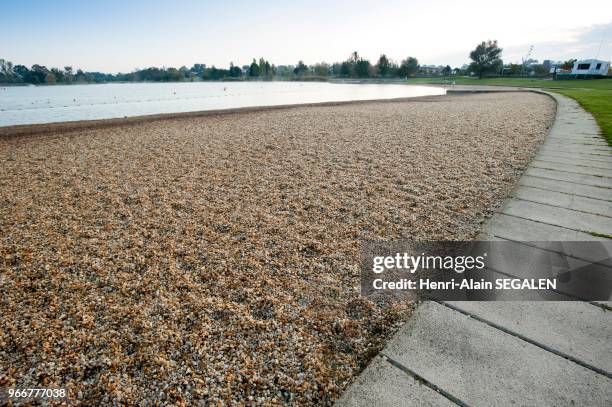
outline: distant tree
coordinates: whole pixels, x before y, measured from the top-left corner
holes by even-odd
[[[79,82],[83,82],[87,81],[87,78],[85,74],[82,70],[83,69],[78,69],[75,75],[75,81]],[[140,77],[140,80],[147,80],[146,78]],[[144,72],[144,70],[140,73]]]
[[[360,58],[356,63],[355,68],[355,72],[358,78],[365,78],[370,76],[371,74],[371,65],[369,60],[366,60],[362,58]]]
[[[499,71],[502,65],[502,61],[500,57],[502,52],[502,48],[499,48],[496,40],[490,41],[480,43],[470,54],[470,58],[474,61],[470,64],[470,69],[480,77],[481,79],[485,73]]]
[[[336,62],[331,65],[331,74],[336,76],[340,76],[341,75],[341,71],[342,63],[340,63]]]
[[[306,75],[308,72],[308,66],[306,66],[302,60],[300,60],[297,65],[294,69],[293,71],[296,76],[301,76],[299,77]]]
[[[50,84],[54,84],[58,81],[57,80],[56,76],[52,73],[48,73],[45,77],[45,78],[44,82]]]
[[[252,77],[259,77],[260,75],[260,68],[255,59],[254,58],[249,68],[249,76]]]
[[[56,82],[61,83],[65,82],[65,80],[64,71],[61,70],[57,68],[51,68],[50,73],[50,74],[54,76]],[[51,83],[48,78],[46,81],[47,83]]]
[[[161,75],[161,80],[164,81],[179,81],[183,79],[184,77],[181,71],[178,69],[172,67],[168,68],[167,68],[165,72]]]
[[[532,67],[534,73],[541,76],[546,75],[549,73],[549,68],[548,68],[543,64],[534,64]]]
[[[15,76],[12,62],[2,59],[0,59],[0,82],[11,82],[15,81]]]
[[[194,64],[190,70],[192,72],[196,73],[197,75],[201,75],[204,70],[206,69],[206,65],[204,64],[196,63],[198,64]]]
[[[272,78],[273,75],[272,68],[269,62],[265,60],[264,65],[264,76],[269,79]]]
[[[280,65],[274,68],[275,72],[275,75],[284,78],[289,78],[295,74],[293,72],[294,68],[292,65]]]
[[[266,67],[265,63],[267,62],[262,58],[261,59],[260,57],[258,66],[259,68],[259,76],[267,76]]]
[[[318,63],[314,65],[313,70],[315,74],[315,75],[323,77],[329,76],[328,75],[330,68],[330,67],[327,63],[323,62],[322,63]]]
[[[341,64],[340,71],[340,76],[345,77],[347,77],[352,76],[352,72],[354,72],[354,66],[348,61],[346,61]]]
[[[511,63],[507,65],[505,69],[508,73],[509,74],[513,76],[518,75],[520,75],[522,71],[522,65]]]
[[[570,59],[566,61],[565,61],[561,67],[564,70],[572,70],[575,62],[576,62],[576,59]]]
[[[27,80],[29,76],[29,70],[26,66],[22,65],[16,65],[13,67],[13,71],[15,75],[19,76],[20,80],[24,81],[28,81]]]
[[[402,61],[398,69],[398,75],[401,77],[408,77],[414,75],[418,71],[419,67],[418,60],[413,57],[409,57]]]
[[[376,66],[378,71],[378,74],[383,77],[389,75],[391,68],[391,64],[389,60],[385,54],[382,54],[379,58],[378,62]]]
[[[239,66],[234,66],[233,62],[230,62],[229,76],[235,78],[239,77],[242,75],[242,71]]]
[[[44,66],[36,64],[35,64],[31,66],[30,75],[30,83],[39,84],[45,83],[45,80],[50,71]]]
[[[64,81],[67,83],[71,83],[73,80],[73,68],[70,66],[65,66],[64,69]]]

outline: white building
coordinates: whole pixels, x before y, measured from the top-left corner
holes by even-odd
[[[610,64],[610,63],[605,61],[593,59],[589,59],[585,60],[579,60],[575,62],[571,74],[574,75],[582,75],[603,76],[607,76]]]

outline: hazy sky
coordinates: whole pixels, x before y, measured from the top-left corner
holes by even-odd
[[[231,61],[241,66],[261,56],[276,64],[295,64],[300,58],[308,64],[323,61],[331,62],[345,60],[354,49],[374,62],[382,52],[396,61],[415,55],[422,64],[447,64],[459,66],[467,62],[469,52],[479,41],[496,38],[504,49],[503,61],[518,62],[534,44],[533,59],[595,58],[602,43],[599,59],[612,59],[612,0],[590,0],[585,2],[541,1],[515,0],[511,2],[474,0],[466,2],[442,1],[328,1],[311,0],[307,2],[281,1],[155,1],[55,1],[0,0],[0,58],[27,65],[39,63],[48,67],[70,65],[77,68],[110,72],[125,72],[149,66],[190,66],[198,62],[225,68]]]

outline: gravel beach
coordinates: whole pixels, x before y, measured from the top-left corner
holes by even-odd
[[[410,317],[411,303],[374,304],[360,298],[359,258],[361,241],[403,238],[463,240],[475,237],[484,221],[503,202],[544,138],[554,116],[554,102],[545,95],[518,92],[431,97],[409,100],[298,107],[156,120],[54,134],[0,138],[0,387],[65,387],[72,402],[87,405],[111,404],[331,405],[401,322]]]

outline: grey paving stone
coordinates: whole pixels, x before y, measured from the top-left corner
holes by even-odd
[[[612,234],[612,218],[582,212],[578,212],[567,209],[516,199],[509,199],[499,212],[506,214],[532,220],[584,232],[594,232],[604,234]]]
[[[606,148],[593,146],[579,145],[570,145],[566,144],[562,145],[549,144],[545,144],[541,146],[541,151],[547,151],[552,150],[583,154],[589,154],[601,156],[611,156],[610,151]]]
[[[509,303],[495,302],[451,302],[452,305],[462,310],[507,328],[530,339],[610,373],[612,372],[612,313],[588,303],[572,302],[513,302]]]
[[[561,207],[573,210],[580,211],[605,216],[612,217],[612,201],[605,201],[598,199],[593,199],[570,194],[568,193],[555,192],[526,186],[521,186],[513,191],[512,195],[517,198],[524,200]]]
[[[546,178],[525,175],[519,180],[519,185],[543,189],[543,190],[561,192],[571,194],[602,200],[612,201],[612,189],[596,187]]]
[[[593,155],[597,157],[610,157],[611,155],[606,149],[600,148],[581,147],[569,146],[546,145],[542,145],[540,151],[547,152],[562,152],[576,154]]]
[[[572,137],[548,137],[543,145],[561,145],[566,146],[579,145],[594,146],[605,149],[610,148],[606,141],[602,139],[595,138],[592,136],[583,135],[582,137],[575,135]]]
[[[572,164],[562,163],[555,163],[547,161],[541,161],[536,159],[531,162],[530,167],[533,168],[541,168],[550,169],[586,175],[592,175],[605,177],[612,178],[612,169],[589,168]]]
[[[555,279],[557,283],[556,290],[564,296],[548,291],[515,291],[495,290],[487,292],[476,292],[470,297],[445,297],[458,301],[466,299],[503,301],[508,300],[561,301],[572,300],[612,300],[612,241],[607,240],[599,242],[530,242],[480,243],[480,249],[489,254],[486,263],[487,271],[472,271],[469,276],[476,280],[483,278],[488,281],[511,277],[531,279]]]
[[[427,386],[418,382],[412,377],[398,368],[392,365],[378,355],[343,395],[335,404],[336,406],[351,407],[361,406],[366,407],[379,406],[383,407],[410,406],[456,406],[452,402]]]
[[[569,158],[582,159],[592,161],[596,161],[609,163],[610,161],[609,157],[605,156],[596,155],[588,154],[587,155],[583,154],[576,154],[569,152],[549,152],[540,150],[538,155],[545,155],[555,157],[564,157]]]
[[[612,387],[610,379],[538,347],[434,302],[426,302],[418,308],[414,315],[402,328],[387,346],[383,353],[470,405],[487,406],[497,405],[501,406],[572,405],[606,406],[612,398]]]
[[[570,164],[582,167],[591,168],[596,168],[612,170],[612,160],[608,161],[602,160],[595,160],[579,158],[575,156],[566,157],[562,157],[541,153],[536,156],[535,160],[541,161],[549,163],[559,163]]]
[[[576,174],[568,172],[562,171],[538,168],[529,167],[525,172],[526,175],[536,176],[555,180],[573,182],[579,184],[587,185],[612,189],[612,179],[590,175]]]
[[[577,231],[521,218],[502,214],[495,214],[484,228],[484,232],[500,238],[518,241],[549,241],[553,240],[560,241],[592,241],[601,240],[602,238],[593,236],[587,233]]]

